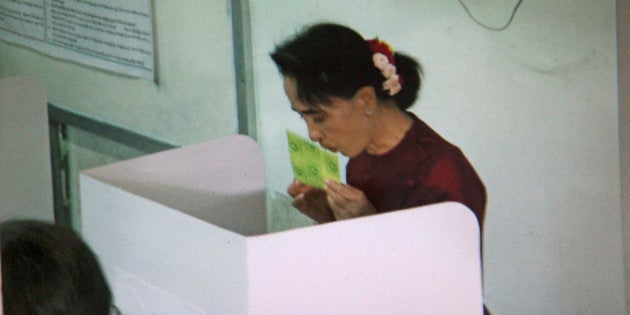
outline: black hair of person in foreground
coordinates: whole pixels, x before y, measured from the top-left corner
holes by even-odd
[[[112,296],[110,289],[97,258],[85,242],[71,228],[41,221],[29,220],[11,220],[0,224],[2,283],[3,306],[5,315],[46,315],[50,314],[77,315],[110,315]]]

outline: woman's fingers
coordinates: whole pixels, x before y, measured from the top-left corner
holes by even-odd
[[[343,201],[351,201],[355,200],[360,199],[362,195],[361,191],[351,186],[339,183],[332,181],[326,181],[325,186],[327,194],[339,203]]]
[[[369,214],[373,214],[375,212],[374,208],[364,195],[363,192],[351,186],[330,181],[326,183],[327,200],[334,214],[337,219],[346,219],[353,218]]]
[[[291,196],[294,197],[300,194],[304,194],[310,190],[313,190],[314,188],[298,181],[294,181],[289,185],[287,189],[287,193]]]
[[[352,186],[327,180],[323,191],[296,181],[288,187],[287,191],[293,198],[292,205],[304,214],[314,219],[319,222],[327,222],[336,219],[346,219],[374,213],[374,208],[365,196],[363,192]]]
[[[294,197],[292,202],[292,206],[296,207],[296,208],[300,209],[304,203],[304,194],[299,194],[295,196]]]

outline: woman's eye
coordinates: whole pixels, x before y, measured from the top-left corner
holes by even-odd
[[[305,114],[297,113],[299,114],[299,118],[303,120],[309,120],[314,123],[320,123],[324,122],[325,118],[325,116],[319,113],[315,114]]]

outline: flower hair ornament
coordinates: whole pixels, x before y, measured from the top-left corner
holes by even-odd
[[[373,59],[375,67],[380,70],[385,79],[383,83],[383,90],[388,91],[389,95],[395,95],[401,90],[402,78],[396,73],[396,69],[393,49],[385,42],[377,38],[368,40],[366,40],[373,53]]]

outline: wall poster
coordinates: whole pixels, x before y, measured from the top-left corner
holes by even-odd
[[[154,80],[154,56],[152,10],[151,0],[112,0],[104,2],[93,0],[0,0],[0,39],[10,43],[26,46],[50,56],[79,63],[122,74]]]

